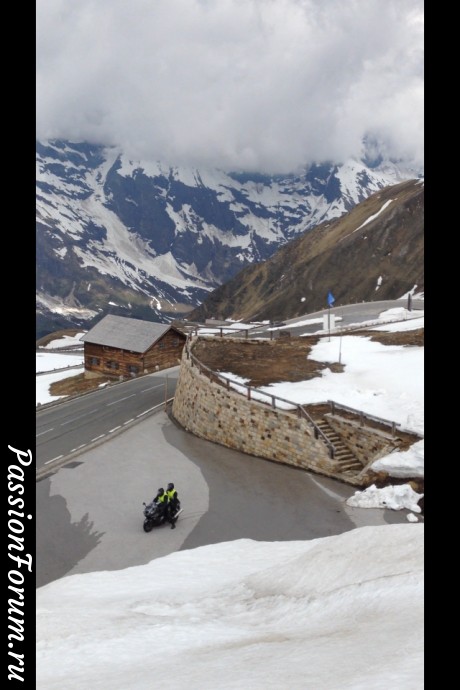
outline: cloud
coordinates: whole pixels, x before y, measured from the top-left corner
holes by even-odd
[[[160,160],[171,163],[238,169],[286,172],[311,161],[340,160],[361,155],[364,136],[381,143],[388,155],[423,161],[423,0],[201,0],[79,0],[78,4],[63,0],[37,0],[37,138],[59,137],[119,146],[133,158]]]

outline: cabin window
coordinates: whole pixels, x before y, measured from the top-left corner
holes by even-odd
[[[91,357],[90,360],[90,365],[95,366],[99,365],[100,363],[100,359],[96,357]]]
[[[135,365],[129,365],[128,370],[130,374],[137,374],[139,371],[139,367]]]
[[[180,344],[179,338],[174,338],[173,341],[173,346],[177,346],[176,347]]]
[[[165,343],[163,341],[159,343],[159,348],[162,349],[165,347]]]
[[[119,368],[119,363],[113,360],[107,360],[105,364],[106,368],[112,369],[116,369],[115,370]]]

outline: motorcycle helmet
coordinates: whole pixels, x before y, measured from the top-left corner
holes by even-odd
[[[169,491],[174,489],[174,484],[170,482],[167,486],[167,490]]]
[[[158,494],[160,494],[160,495],[164,494],[164,488],[159,488],[158,490]]]

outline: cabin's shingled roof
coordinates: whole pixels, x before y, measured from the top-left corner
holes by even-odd
[[[107,346],[140,353],[144,353],[162,336],[172,327],[168,324],[163,324],[113,315],[107,315],[85,334],[79,339],[84,342]]]

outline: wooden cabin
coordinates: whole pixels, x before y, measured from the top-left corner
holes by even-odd
[[[173,326],[131,318],[112,315],[107,315],[79,339],[84,342],[84,354],[85,376],[111,376],[115,378],[127,378],[160,370],[178,365],[186,339],[186,335]]]

